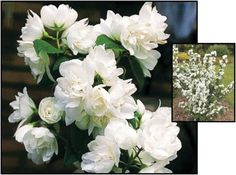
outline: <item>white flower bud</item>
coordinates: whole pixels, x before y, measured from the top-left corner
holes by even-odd
[[[57,123],[61,118],[63,113],[63,112],[56,107],[55,102],[55,98],[53,97],[47,97],[43,99],[42,99],[39,105],[38,113],[41,119],[49,124]]]

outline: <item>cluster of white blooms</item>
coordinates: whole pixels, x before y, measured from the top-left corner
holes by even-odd
[[[55,102],[54,97],[48,97],[41,100],[38,111],[32,99],[28,96],[27,89],[23,88],[23,93],[18,93],[19,96],[16,96],[16,100],[10,103],[14,111],[9,117],[9,122],[20,122],[17,128],[15,135],[16,141],[24,144],[25,148],[28,153],[28,158],[33,160],[32,161],[37,164],[41,164],[45,162],[48,163],[54,153],[58,155],[58,146],[56,138],[54,134],[46,127],[38,127],[40,121],[33,122],[33,118],[38,114],[41,119],[46,122],[50,124],[58,122],[61,119],[62,113],[56,106]]]
[[[82,161],[81,165],[82,169],[88,172],[97,173],[107,173],[111,171],[115,165],[118,169],[118,164],[120,156],[120,149],[124,150],[128,150],[131,157],[138,162],[137,164],[144,167],[139,173],[169,173],[172,171],[164,167],[169,163],[169,162],[177,157],[177,153],[182,147],[181,143],[177,136],[179,132],[179,128],[175,125],[177,124],[171,122],[171,108],[165,107],[160,107],[154,112],[149,111],[145,109],[144,105],[138,100],[138,111],[141,111],[140,115],[141,115],[140,125],[138,129],[135,130],[126,120],[118,119],[112,119],[109,123],[105,129],[103,136],[97,136],[95,140],[89,143],[88,145],[90,152],[86,153],[82,156]]]
[[[173,80],[174,78],[173,86],[181,92],[182,96],[186,98],[186,101],[179,103],[179,106],[189,112],[190,115],[196,120],[206,120],[210,119],[220,113],[224,111],[225,107],[221,103],[219,100],[229,93],[234,89],[234,81],[225,87],[222,83],[222,79],[224,74],[224,70],[228,61],[226,54],[219,61],[219,67],[218,71],[215,65],[217,52],[215,50],[209,54],[205,54],[203,58],[197,53],[194,53],[192,49],[188,51],[189,59],[188,63],[184,61],[182,62],[178,62],[178,48],[174,47],[173,50]]]
[[[41,12],[41,18],[33,12],[29,11],[27,22],[25,26],[22,30],[21,40],[18,41],[19,45],[18,49],[19,55],[25,58],[25,63],[30,66],[33,75],[37,80],[38,84],[41,81],[49,63],[45,59],[43,55],[40,55],[35,52],[33,41],[37,39],[49,38],[57,41],[58,46],[64,46],[69,48],[75,56],[79,53],[83,54],[87,54],[90,48],[95,46],[95,42],[98,35],[104,34],[116,41],[119,41],[124,48],[129,52],[131,56],[135,56],[138,60],[145,76],[151,77],[150,70],[154,69],[158,59],[162,55],[154,48],[158,48],[158,44],[165,44],[169,35],[164,33],[167,26],[166,22],[166,17],[159,14],[157,11],[156,7],[152,7],[152,2],[146,2],[140,10],[139,15],[125,16],[123,17],[111,11],[108,11],[106,20],[101,19],[101,23],[94,26],[88,24],[88,18],[76,21],[78,15],[76,11],[71,8],[67,5],[60,5],[58,8],[52,5],[42,7]],[[46,29],[56,31],[57,35],[53,37],[49,35]]]
[[[153,70],[160,56],[160,53],[154,49],[158,47],[158,44],[164,44],[169,36],[170,35],[163,33],[167,27],[166,21],[166,17],[158,13],[156,7],[152,7],[152,2],[146,2],[142,7],[140,11],[139,10],[139,15],[125,16],[123,17],[118,14],[114,14],[114,12],[110,11],[107,12],[107,16],[106,20],[101,19],[101,22],[99,26],[97,26],[99,32],[105,34],[113,39],[121,42],[123,47],[127,49],[131,55],[135,56],[139,61],[143,70],[145,76],[151,77],[150,70]]]
[[[103,129],[111,118],[115,118],[130,119],[134,117],[133,114],[136,109],[136,103],[131,95],[136,91],[135,85],[129,80],[120,79],[118,76],[122,74],[123,70],[116,67],[116,62],[114,53],[110,50],[105,50],[104,46],[96,46],[90,49],[88,54],[83,61],[75,59],[61,63],[59,70],[62,77],[57,79],[58,85],[56,86],[54,95],[57,100],[57,103],[60,108],[65,111],[65,119],[67,126],[75,121],[77,125],[80,129],[88,129],[90,135],[95,127],[98,127],[99,129]],[[96,82],[96,78],[99,78],[100,82]]]
[[[71,165],[82,159],[79,165],[84,171],[95,173],[124,172],[130,172],[130,166],[136,166],[136,173],[164,173],[172,171],[164,167],[177,157],[177,152],[181,147],[181,143],[177,136],[180,130],[171,120],[171,108],[159,107],[155,112],[147,111],[141,101],[135,100],[133,96],[137,89],[130,79],[125,79],[124,70],[117,65],[118,59],[124,54],[128,60],[137,58],[141,74],[151,77],[150,70],[154,69],[160,54],[156,49],[159,44],[164,44],[169,36],[164,33],[167,26],[165,22],[166,18],[157,12],[156,7],[152,8],[152,3],[148,2],[143,5],[138,15],[127,16],[123,17],[111,11],[107,11],[107,19],[94,26],[88,24],[88,18],[77,21],[78,13],[67,5],[61,5],[57,7],[50,5],[42,7],[40,17],[30,10],[26,24],[22,29],[21,41],[19,41],[18,51],[20,56],[24,57],[38,83],[42,80],[45,72],[50,80],[54,82],[54,96],[43,98],[37,106],[28,95],[26,88],[16,96],[16,100],[10,103],[14,111],[9,117],[9,122],[20,122],[15,133],[16,141],[23,143],[30,159],[37,164],[48,163],[54,155],[65,153],[64,162]],[[61,150],[57,145],[62,145],[66,148]],[[78,160],[73,162],[75,156]],[[116,53],[117,49],[121,51]]]

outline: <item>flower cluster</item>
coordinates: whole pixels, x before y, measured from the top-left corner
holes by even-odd
[[[142,111],[139,114],[141,118],[139,122],[139,127],[135,129],[126,120],[118,119],[113,119],[108,123],[102,136],[97,136],[96,139],[88,144],[90,152],[86,153],[82,156],[81,168],[87,172],[98,173],[108,173],[116,167],[117,169],[119,164],[123,168],[121,172],[125,173],[127,169],[126,167],[134,166],[139,169],[144,166],[145,168],[141,169],[140,173],[161,173],[172,172],[164,166],[177,157],[177,152],[181,147],[181,143],[177,136],[179,132],[179,129],[176,124],[171,122],[171,108],[165,107],[160,107],[154,113],[145,109],[142,103],[138,100],[139,111]],[[121,161],[122,157],[125,152],[126,149],[130,158],[130,162],[128,163]]]
[[[222,83],[222,79],[224,74],[224,70],[228,61],[226,54],[219,61],[219,67],[218,71],[215,65],[217,52],[215,50],[209,54],[205,54],[203,58],[197,53],[194,53],[192,49],[188,51],[189,59],[188,63],[184,61],[182,62],[178,62],[178,48],[174,47],[173,50],[173,77],[174,81],[173,84],[174,88],[178,89],[182,95],[182,96],[186,98],[186,101],[178,103],[180,107],[185,109],[195,120],[207,120],[211,119],[215,116],[221,112],[224,112],[225,108],[219,100],[229,93],[234,90],[234,80],[226,86]]]
[[[144,4],[139,13],[139,15],[133,15],[129,17],[125,16],[123,17],[118,14],[115,14],[111,11],[107,11],[107,20],[101,20],[101,24],[98,27],[98,31],[105,34],[113,39],[121,42],[123,47],[129,51],[130,55],[134,55],[139,61],[141,65],[143,71],[146,76],[151,77],[150,70],[154,69],[155,65],[157,64],[157,60],[160,56],[160,53],[154,49],[158,47],[158,44],[164,44],[169,36],[170,35],[163,33],[167,27],[166,21],[166,17],[159,14],[157,11],[156,7],[152,8],[151,6],[152,2],[148,2]]]
[[[16,96],[16,100],[10,103],[14,111],[9,117],[9,122],[20,122],[15,134],[16,141],[23,143],[30,159],[37,164],[49,163],[52,157],[60,153],[65,153],[64,161],[67,166],[73,164],[87,172],[98,173],[121,172],[163,173],[172,171],[164,167],[177,157],[177,151],[181,149],[181,143],[177,136],[180,130],[171,120],[171,108],[159,107],[155,112],[147,111],[140,100],[135,100],[133,96],[137,89],[130,78],[126,78],[124,69],[119,67],[118,59],[129,59],[139,71],[134,70],[134,77],[140,79],[151,75],[150,70],[154,69],[160,54],[155,48],[160,44],[164,44],[169,35],[163,33],[167,26],[165,23],[166,17],[160,15],[150,2],[144,4],[138,15],[127,16],[123,17],[111,11],[107,11],[107,18],[94,26],[88,24],[88,19],[77,20],[78,13],[68,6],[63,4],[58,7],[53,5],[43,6],[40,17],[32,11],[29,12],[26,24],[22,29],[22,33],[18,48],[19,56],[24,57],[26,64],[30,66],[33,75],[39,84],[42,80],[48,81],[47,76],[54,84],[47,83],[55,88],[53,97],[43,97],[38,106],[28,95],[26,87]]]

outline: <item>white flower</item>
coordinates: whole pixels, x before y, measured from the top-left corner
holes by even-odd
[[[95,31],[93,26],[88,25],[88,19],[86,18],[74,23],[73,25],[64,32],[62,36],[66,38],[66,42],[68,46],[72,51],[74,55],[77,55],[78,53],[87,54],[90,48],[94,46],[97,36],[96,31]]]
[[[128,150],[136,146],[137,144],[137,134],[135,130],[131,127],[129,126],[127,121],[126,120],[122,120],[117,118],[112,118],[106,127],[104,133],[104,135],[108,137],[113,138],[119,147],[125,150]]]
[[[26,51],[30,54],[32,54],[32,57],[28,58],[30,57],[25,57],[25,64],[30,66],[31,72],[33,76],[37,81],[38,84],[42,79],[46,69],[47,64],[45,60],[43,59],[45,58],[39,58],[36,53],[32,45],[32,48],[28,48],[28,51]],[[24,44],[19,47],[23,46],[21,47],[27,47],[27,45],[29,44],[25,43]],[[36,58],[35,59],[35,60],[32,59]],[[32,53],[29,53],[30,52]]]
[[[121,33],[120,40],[123,46],[129,51],[130,55],[134,55],[139,61],[143,70],[144,74],[149,77],[151,76],[149,70],[153,70],[156,64],[159,57],[160,57],[160,53],[154,49],[158,47],[158,44],[162,44],[166,43],[166,39],[170,36],[164,33],[167,26],[166,22],[165,24],[166,17],[161,15],[157,12],[156,7],[152,8],[152,2],[146,2],[141,9],[138,15],[134,15],[128,18],[129,23],[124,29]]]
[[[42,99],[39,105],[38,113],[41,119],[49,124],[52,124],[58,122],[60,120],[63,113],[63,112],[58,109],[55,104],[55,97],[47,97],[43,99]]]
[[[149,153],[144,150],[143,150],[139,153],[138,157],[140,158],[136,158],[137,162],[140,159],[142,162],[142,163],[148,167],[152,166],[153,164],[158,163],[158,165],[162,165],[163,167],[168,164],[169,164],[169,162],[177,158],[177,154],[176,154],[172,156],[167,159],[161,160],[157,160],[150,155]]]
[[[227,58],[227,55],[223,55],[222,58],[224,60],[228,59]]]
[[[93,66],[95,71],[102,79],[103,83],[109,86],[113,85],[117,81],[119,74],[120,76],[123,72],[123,69],[121,68],[117,68],[116,66],[116,62],[114,52],[111,50],[105,50],[105,47],[100,45],[98,46],[93,47],[95,48],[90,48],[89,53],[85,59],[84,61]]]
[[[101,19],[99,26],[100,33],[102,33],[106,35],[111,38],[111,39],[120,41],[120,36],[122,31],[125,27],[128,24],[124,23],[126,22],[123,17],[122,18],[119,14],[115,14],[113,11],[109,10],[108,9],[106,20]]]
[[[18,96],[15,96],[16,100],[10,103],[10,105],[14,110],[14,112],[9,116],[8,121],[12,123],[21,121],[22,120],[28,118],[33,114],[36,109],[36,107],[32,99],[28,96],[27,89],[28,88],[24,87],[23,92],[24,93],[18,92]]]
[[[135,20],[134,21],[131,15],[130,19],[130,23],[126,28],[121,34],[121,42],[124,47],[129,51],[131,55],[133,55],[138,58],[143,59],[147,58],[151,54],[147,55],[149,52],[149,51],[157,47],[157,41],[155,41],[155,37],[152,28],[148,27],[141,23],[137,23],[139,22]]]
[[[217,56],[217,52],[216,51],[212,51],[211,54],[213,56]]]
[[[33,43],[34,42],[28,41],[18,41],[19,45],[19,47],[17,48],[19,56],[24,57],[25,64],[30,66],[31,72],[35,79],[37,79],[37,83],[39,83],[42,79],[45,72],[46,62],[43,58],[38,57],[38,56],[34,48]]]
[[[32,42],[36,39],[38,39],[42,38],[44,31],[45,31],[44,28],[43,24],[40,18],[37,14],[30,10],[28,13],[28,17],[26,23],[24,27],[22,27],[21,32],[22,30],[22,35],[19,37],[24,41],[28,41]]]
[[[45,26],[53,30],[63,30],[71,26],[76,20],[78,16],[77,12],[73,9],[71,8],[67,5],[61,4],[57,9],[57,7],[53,5],[43,6],[40,13],[41,13],[41,18]]]
[[[35,164],[39,164],[48,163],[53,155],[54,153],[58,155],[58,146],[57,141],[55,137],[49,130],[49,129],[42,127],[35,127],[34,128],[32,124],[27,124],[17,129],[15,136],[17,141],[24,144],[25,148],[28,153],[28,158],[32,160]]]
[[[111,103],[110,98],[110,96],[108,92],[103,88],[105,86],[103,85],[100,85],[96,86],[94,88],[90,87],[90,91],[89,89],[88,91],[85,98],[85,103],[84,107],[86,112],[91,116],[95,116],[100,117],[105,116],[109,111],[109,107]]]
[[[134,113],[137,109],[137,105],[136,105],[135,101],[131,95],[137,90],[134,84],[132,82],[131,84],[131,79],[127,80],[125,80],[119,79],[109,90],[109,91],[111,98],[111,102],[113,107],[112,112],[115,117],[123,119],[130,119],[134,118]]]
[[[166,165],[162,163],[156,163],[148,167],[142,169],[139,173],[172,173],[172,171],[167,168],[163,167]]]
[[[26,133],[33,128],[33,125],[31,124],[27,124],[21,127],[18,127],[14,135],[17,142],[22,143],[23,142],[23,138]]]
[[[82,103],[85,97],[86,93],[86,89],[92,85],[94,81],[94,72],[93,68],[91,68],[89,64],[86,64],[86,63],[76,59],[68,61],[61,63],[61,64],[59,68],[59,72],[63,76],[57,79],[58,84],[55,89],[54,95],[56,98],[57,104],[61,110],[64,110],[66,114],[65,119],[67,125],[71,124],[73,122],[77,119],[81,117],[81,113],[83,108],[83,103]]]
[[[102,136],[97,136],[96,139],[88,144],[88,149],[89,147],[90,152],[83,154],[82,157],[81,167],[84,171],[92,173],[109,173],[112,169],[115,164],[118,168],[118,166],[120,155],[120,150],[116,143],[115,144],[114,140],[108,137]]]
[[[37,39],[41,39],[43,37],[43,33],[45,32],[42,21],[38,15],[31,11],[28,14],[28,16],[27,21],[25,25],[22,29],[22,34],[19,38],[23,39],[18,41],[19,45],[19,47],[17,48],[19,56],[24,57],[26,65],[29,65],[31,69],[32,75],[33,73],[34,78],[37,78],[37,82],[38,84],[41,80],[45,71],[45,62],[43,59],[39,58],[35,51],[33,44],[33,41]]]
[[[157,30],[152,31],[155,33],[153,33],[156,38],[156,43],[161,44],[167,43],[166,42],[166,40],[169,36],[169,34],[165,34],[164,32],[168,25],[165,22],[167,18],[158,13],[158,12],[156,8],[157,7],[153,7],[152,9],[152,2],[145,2],[141,9],[140,8],[139,15],[139,22],[150,26],[150,28],[155,29]]]
[[[140,130],[138,130],[138,144],[149,154],[154,158],[157,160],[163,160],[171,158],[174,154],[175,156],[177,152],[181,147],[181,143],[177,136],[179,132],[179,128],[176,125],[176,123],[172,123],[171,120],[171,108],[163,107],[162,107],[156,110],[152,115],[150,119],[146,119],[146,121],[141,123]]]

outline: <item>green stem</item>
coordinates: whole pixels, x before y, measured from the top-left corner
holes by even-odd
[[[37,108],[33,108],[32,111],[33,109],[33,114],[37,115],[38,113],[38,112]]]
[[[131,160],[130,164],[132,164],[136,158],[137,158],[139,154],[142,150],[143,149],[139,149],[137,153],[136,151],[136,154],[132,160]]]
[[[51,36],[46,32],[45,31],[43,35],[45,36],[43,37],[49,38],[53,40],[57,40],[57,38],[55,38],[52,36]]]
[[[138,159],[141,164],[142,166],[143,164],[143,163],[139,156],[137,156]],[[135,147],[139,150],[141,150],[138,154],[143,150],[141,149],[139,149],[138,146]],[[137,154],[136,150],[134,149],[136,153]],[[140,126],[140,123],[139,124]]]
[[[60,41],[59,36],[59,31],[57,31],[56,34],[57,47],[60,49],[60,44],[59,39]]]
[[[136,155],[133,157],[134,158],[130,160],[128,164],[126,164],[127,166],[122,170],[122,174],[123,173],[127,172],[125,171],[128,170],[129,167],[135,167],[137,166],[133,165],[132,164],[138,156],[142,150],[142,148],[140,149],[141,148],[137,148],[139,149],[137,153],[136,151]]]

